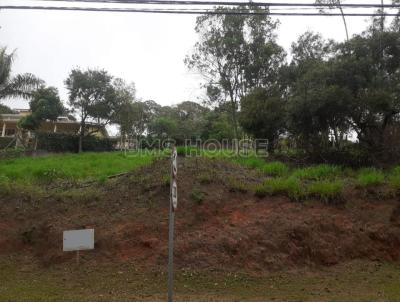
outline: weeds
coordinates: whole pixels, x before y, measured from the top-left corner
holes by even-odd
[[[266,180],[264,183],[260,184],[255,187],[255,194],[260,197],[267,195],[271,195],[284,194],[292,199],[296,200],[300,200],[304,195],[304,191],[301,182],[296,178],[291,177],[287,178],[274,178]]]
[[[300,169],[295,170],[292,175],[292,176],[300,179],[311,180],[315,180],[328,179],[333,178],[341,174],[341,168],[337,166],[322,164],[323,165],[312,166]]]
[[[247,193],[249,190],[249,185],[242,180],[231,177],[229,179],[228,177],[227,185],[229,189],[230,192]]]
[[[383,184],[385,179],[383,172],[374,168],[367,168],[359,171],[357,178],[357,184],[362,187],[366,187],[377,186]]]
[[[311,197],[314,197],[326,202],[331,202],[340,199],[342,195],[343,189],[343,185],[342,181],[315,181],[317,182],[310,183],[308,187],[307,188],[307,195]]]
[[[194,201],[199,205],[201,205],[203,203],[204,199],[204,193],[201,191],[197,189],[193,189],[190,195],[190,198]]]
[[[273,176],[281,176],[285,174],[289,171],[289,169],[287,165],[281,162],[277,161],[273,162],[270,162],[263,165],[261,169],[264,172],[268,175]]]
[[[215,178],[212,172],[204,172],[200,174],[199,174],[197,178],[197,179],[200,184],[207,185],[212,183],[213,179],[215,179]]]

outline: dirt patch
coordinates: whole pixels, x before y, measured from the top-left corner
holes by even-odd
[[[252,192],[236,192],[230,188],[232,178],[245,183],[250,187],[262,181],[264,177],[257,172],[222,160],[201,158],[185,158],[179,160],[179,206],[176,216],[176,233],[175,262],[178,268],[227,271],[244,270],[255,273],[259,272],[309,266],[314,267],[329,266],[356,259],[398,261],[400,257],[400,244],[399,201],[392,199],[378,200],[353,191],[345,194],[346,205],[334,206],[311,200],[303,203],[295,203],[284,197],[274,197],[256,198]],[[60,197],[60,192],[51,192],[41,199],[29,198],[24,202],[10,198],[3,198],[0,213],[0,254],[18,253],[33,257],[46,265],[73,260],[74,253],[62,253],[62,231],[67,229],[86,228],[96,228],[96,250],[83,253],[83,260],[90,262],[104,261],[117,262],[130,262],[148,269],[164,270],[167,259],[169,188],[169,168],[167,160],[160,160],[129,174],[102,184],[95,184],[88,188],[74,188],[74,193],[67,198]],[[92,199],[90,191],[96,193]]]

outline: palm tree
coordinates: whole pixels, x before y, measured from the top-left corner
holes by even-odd
[[[5,98],[20,97],[24,99],[29,99],[32,95],[33,91],[43,84],[43,81],[39,79],[32,74],[28,73],[11,76],[11,70],[14,57],[15,53],[13,52],[8,55],[6,47],[0,47],[0,101]]]

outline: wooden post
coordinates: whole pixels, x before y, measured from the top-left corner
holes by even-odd
[[[6,124],[7,123],[3,122],[2,135],[2,137],[5,137],[6,128]]]

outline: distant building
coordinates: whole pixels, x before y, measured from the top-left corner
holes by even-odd
[[[65,116],[59,116],[56,121],[46,121],[42,122],[37,132],[57,133],[72,134],[78,134],[80,131],[80,123],[69,118]],[[0,114],[0,131],[1,137],[14,137],[20,130],[18,127],[18,122],[24,117],[30,114],[31,111],[24,109],[16,109],[14,114]],[[104,126],[100,126],[96,124],[90,123],[86,123],[87,126],[86,133],[91,133],[96,136],[101,138],[108,137],[108,133]],[[33,135],[28,131],[28,138]]]

